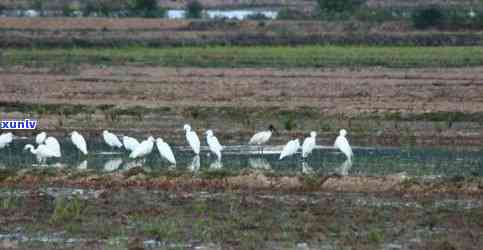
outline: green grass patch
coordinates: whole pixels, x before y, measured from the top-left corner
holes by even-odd
[[[42,67],[53,67],[69,65],[77,65],[83,63],[106,65],[120,65],[129,64],[133,65],[184,66],[207,67],[333,67],[345,66],[349,67],[372,66],[379,66],[405,68],[410,67],[455,67],[478,66],[483,64],[483,47],[455,47],[377,46],[301,46],[297,47],[281,46],[264,46],[244,47],[238,46],[228,47],[217,46],[209,47],[150,48],[136,47],[99,49],[8,49],[3,51],[1,66],[18,65],[26,65]]]
[[[73,220],[77,220],[81,218],[82,212],[85,206],[84,202],[78,197],[74,196],[71,200],[63,197],[60,197],[55,200],[55,206],[54,211],[50,218],[49,222],[53,224],[57,224],[65,222],[72,222]],[[71,226],[75,227],[75,224],[65,224]],[[75,232],[74,228],[71,229]]]

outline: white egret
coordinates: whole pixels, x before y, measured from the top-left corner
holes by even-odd
[[[55,157],[61,157],[61,148],[59,143],[57,139],[51,136],[49,138],[48,136],[44,143],[51,152],[53,152]]]
[[[84,138],[81,134],[76,131],[74,131],[70,134],[71,136],[71,140],[74,145],[85,155],[87,155],[88,154],[86,142]]]
[[[302,157],[304,158],[308,157],[309,154],[311,154],[316,145],[316,137],[317,133],[314,131],[313,130],[310,134],[310,137],[305,138],[305,139],[302,146]]]
[[[107,130],[104,130],[103,133],[103,138],[106,144],[113,148],[113,147],[122,148],[123,145],[122,144],[118,138],[115,134],[111,133]]]
[[[280,155],[279,160],[281,160],[286,157],[289,156],[290,156],[296,153],[300,147],[300,144],[299,139],[295,139],[290,141],[284,146],[284,147]]]
[[[176,164],[176,161],[174,155],[170,146],[160,138],[157,138],[156,141],[156,145],[159,152],[162,158],[166,159],[168,161],[173,164]]]
[[[200,142],[199,138],[195,132],[191,130],[191,126],[187,124],[185,124],[184,127],[184,129],[186,133],[186,138],[190,146],[194,152],[194,153],[198,155],[200,151]]]
[[[47,158],[56,157],[56,155],[48,146],[43,144],[40,145],[35,149],[34,145],[28,144],[24,147],[24,150],[30,150],[30,152],[36,156],[39,163],[44,163]]]
[[[123,144],[126,149],[127,150],[131,152],[135,150],[134,149],[140,145],[140,144],[137,139],[127,136],[123,136]]]
[[[145,140],[137,147],[133,150],[129,156],[131,158],[138,158],[143,157],[151,153],[153,149],[154,143],[154,137],[150,136],[147,140]]]
[[[252,136],[249,142],[250,146],[251,145],[255,144],[261,147],[260,150],[260,151],[263,155],[263,147],[262,145],[266,143],[270,138],[272,134],[272,133],[276,131],[273,125],[269,125],[268,130],[259,132]]]
[[[206,137],[207,143],[211,152],[214,153],[217,157],[218,161],[220,161],[222,156],[221,153],[222,149],[223,151],[223,146],[219,143],[218,139],[214,135],[212,130],[207,130],[206,133]]]
[[[4,133],[0,135],[0,149],[1,149],[7,146],[12,142],[14,137],[13,133],[9,132],[8,133]]]
[[[338,149],[344,153],[349,161],[352,161],[353,153],[350,145],[348,141],[345,136],[347,135],[347,131],[345,129],[341,129],[339,133],[339,135],[336,139],[334,143],[334,147]]]
[[[36,142],[38,145],[44,143],[44,141],[45,141],[47,137],[47,133],[46,132],[42,132],[36,135]]]

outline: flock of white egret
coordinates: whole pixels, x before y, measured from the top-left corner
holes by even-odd
[[[170,145],[164,142],[162,138],[155,138],[150,136],[145,140],[141,142],[132,137],[126,136],[122,136],[122,141],[114,134],[105,129],[102,134],[104,142],[112,148],[124,148],[130,153],[129,157],[133,159],[141,158],[145,157],[153,151],[155,143],[160,156],[171,164],[176,164],[176,160]],[[60,145],[57,139],[51,136],[47,136],[47,132],[42,132],[36,135],[35,140],[37,147],[31,144],[25,145],[24,150],[29,150],[37,159],[41,163],[52,157],[60,158],[62,154]],[[285,158],[297,154],[301,149],[301,155],[304,159],[308,157],[316,146],[316,139],[317,133],[312,131],[309,137],[305,138],[301,146],[298,138],[291,140],[284,146],[279,158],[281,160]],[[211,153],[215,155],[219,163],[221,160],[224,146],[222,146],[212,130],[208,129],[206,132],[206,143]],[[347,161],[352,162],[353,153],[350,145],[346,137],[347,131],[343,128],[334,142],[334,147],[338,149],[347,156]],[[247,144],[259,146],[260,152],[263,155],[263,147],[270,139],[275,129],[271,124],[266,131],[262,131],[253,135]],[[200,140],[196,132],[192,130],[191,125],[185,124],[183,128],[185,132],[186,139],[188,143],[195,155],[200,155]],[[76,131],[70,132],[70,139],[74,146],[84,155],[88,154],[86,141],[82,135]],[[13,141],[15,137],[12,132],[0,134],[0,149],[4,148]]]

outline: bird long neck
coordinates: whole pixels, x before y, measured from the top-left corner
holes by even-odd
[[[27,145],[27,147],[30,151],[32,154],[36,154],[37,152],[37,150],[31,145]]]

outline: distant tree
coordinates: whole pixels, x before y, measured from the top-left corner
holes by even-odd
[[[443,11],[443,10],[436,6],[428,6],[430,7],[425,7],[416,11],[412,13],[411,18],[414,27],[420,29],[425,29],[431,27],[435,27],[443,24],[444,23],[445,15]]]
[[[66,16],[70,17],[74,16],[77,11],[79,11],[79,6],[75,5],[77,4],[68,3],[64,3],[62,6],[62,12],[64,16]]]
[[[317,0],[317,1],[321,15],[323,15],[329,17],[335,17],[348,16],[351,14],[365,3],[365,0]]]
[[[118,11],[122,10],[126,8],[127,1],[125,0],[85,0],[87,1],[83,1],[83,6],[82,10],[83,16],[89,16],[94,14],[102,16],[110,16],[114,15],[115,12]]]
[[[157,17],[162,17],[166,14],[164,9],[159,7],[158,5],[158,1],[156,0],[129,0],[128,5],[129,11],[131,15],[135,16],[152,17],[150,18]]]
[[[187,13],[186,17],[189,18],[201,18],[202,16],[203,7],[201,3],[199,1],[195,0],[191,1],[187,4]]]
[[[42,17],[44,14],[45,0],[33,0],[33,2],[31,4],[31,8],[38,11]]]

